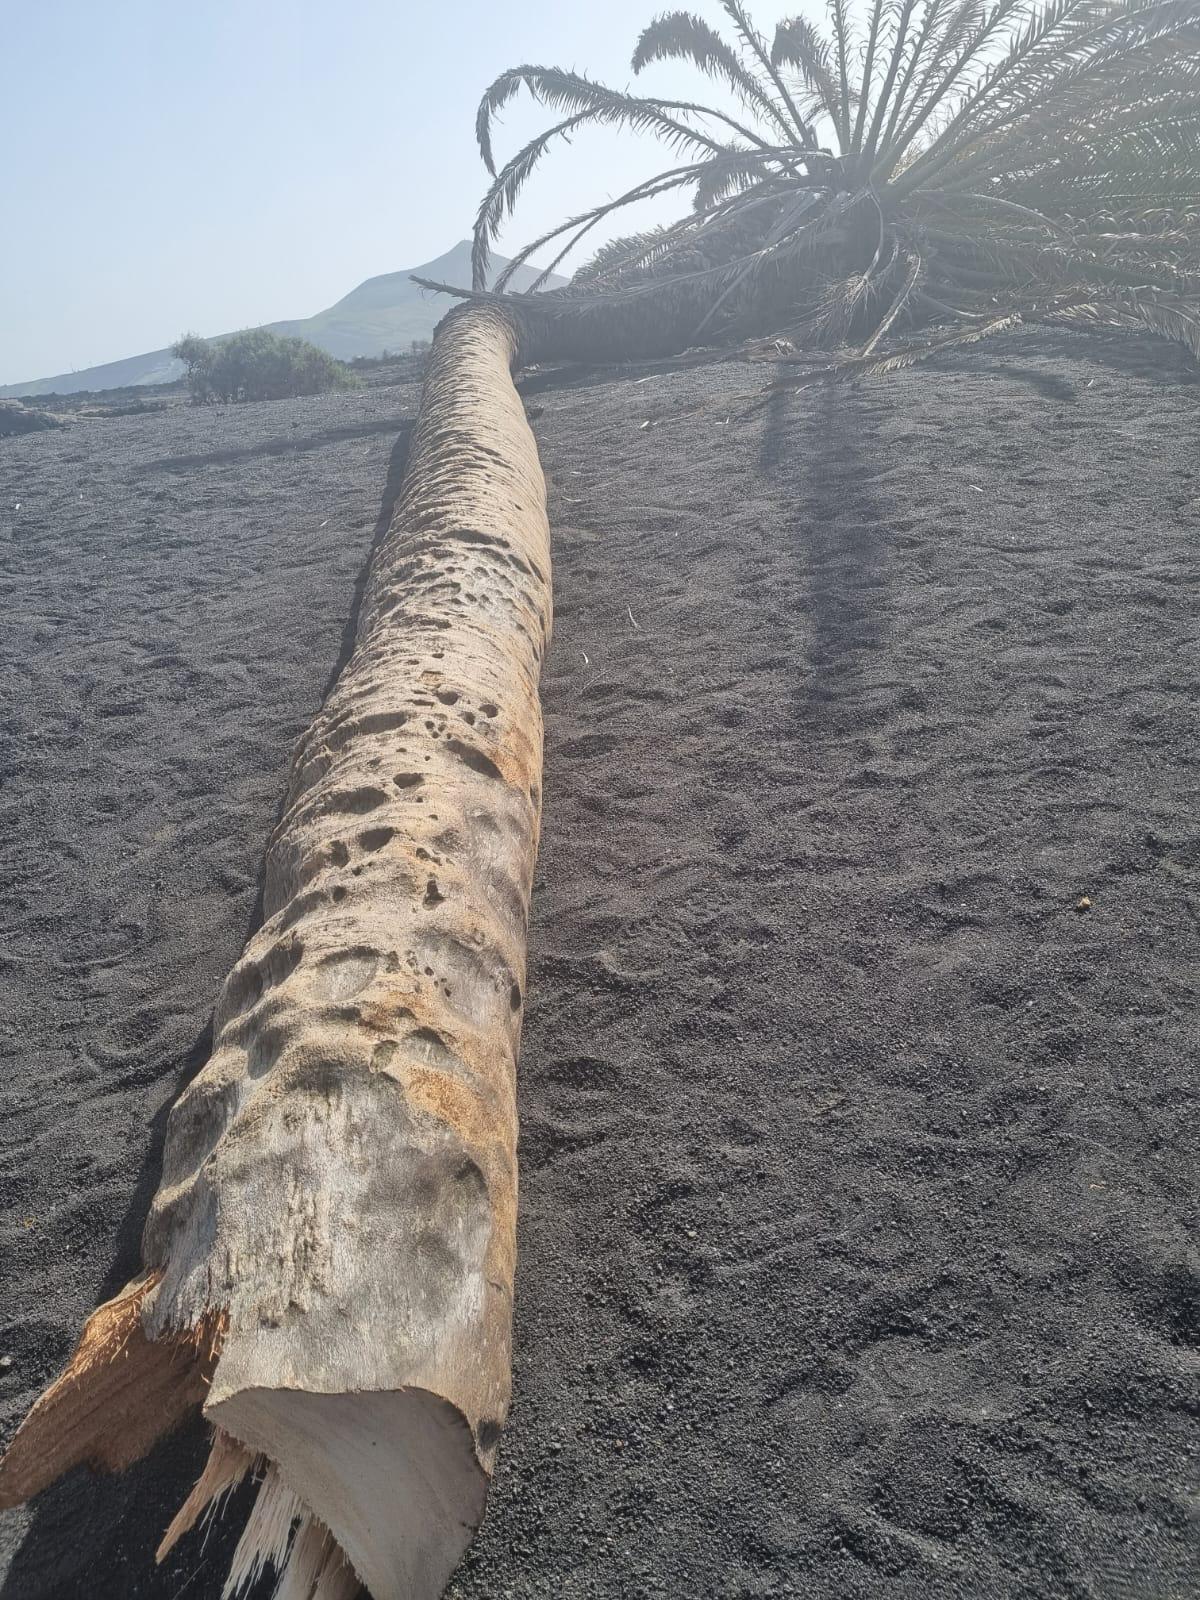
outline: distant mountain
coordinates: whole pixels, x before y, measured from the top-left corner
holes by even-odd
[[[423,265],[367,279],[337,303],[311,317],[267,324],[272,332],[303,337],[344,361],[357,356],[378,356],[383,350],[402,351],[415,339],[427,339],[451,303],[446,297],[430,294],[409,280],[412,273],[465,288],[471,282],[470,243],[463,241],[441,257]],[[171,382],[181,376],[184,368],[165,350],[160,350],[67,374],[0,387],[0,397],[93,391]],[[522,267],[515,272],[510,286],[519,291],[528,289],[538,274],[538,268]],[[552,274],[546,287],[559,286],[567,280]],[[505,265],[503,257],[492,257],[495,268]]]

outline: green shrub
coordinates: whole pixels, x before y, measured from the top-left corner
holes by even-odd
[[[344,365],[308,341],[293,337],[281,337],[261,328],[241,332],[221,341],[206,341],[193,334],[185,334],[172,349],[172,355],[185,363],[188,387],[196,403],[278,399],[354,387],[357,381]]]

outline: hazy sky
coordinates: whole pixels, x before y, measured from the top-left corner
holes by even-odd
[[[161,348],[189,328],[207,336],[268,320],[312,315],[369,276],[423,263],[467,235],[487,178],[474,145],[474,113],[482,90],[502,69],[526,62],[576,67],[615,85],[626,85],[635,37],[664,0],[441,0],[36,0],[0,0],[6,156],[0,167],[0,383],[29,380]],[[650,142],[600,129],[546,159],[506,240],[511,250],[557,221],[669,164]],[[637,84],[675,98],[696,98],[698,75],[672,63],[647,69]],[[548,119],[526,99],[506,114],[497,149],[505,157]],[[756,9],[763,30],[802,7],[794,1]],[[715,22],[722,18],[713,0],[692,5]],[[662,219],[678,214],[681,204],[658,202]]]

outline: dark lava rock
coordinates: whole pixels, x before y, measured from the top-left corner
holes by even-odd
[[[61,420],[42,410],[28,407],[18,400],[0,400],[0,438],[32,432],[58,428],[63,426]]]

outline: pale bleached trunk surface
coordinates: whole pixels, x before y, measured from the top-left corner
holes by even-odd
[[[0,1470],[0,1500],[26,1499],[79,1460],[123,1467],[199,1402],[217,1430],[210,1466],[169,1535],[173,1541],[219,1491],[255,1467],[266,1476],[234,1566],[234,1579],[273,1559],[290,1600],[355,1593],[359,1579],[378,1600],[438,1595],[480,1519],[509,1392],[516,1177],[515,1071],[522,1015],[527,917],[539,822],[542,732],[537,683],[551,623],[549,536],[537,449],[510,376],[517,335],[502,312],[474,307],[450,316],[435,339],[403,492],[369,575],[354,654],[296,753],[285,814],[268,848],[264,922],[225,984],[215,1010],[213,1057],[172,1109],[160,1187],[144,1235],[145,1276],[93,1316],[73,1364],[31,1411]]]

